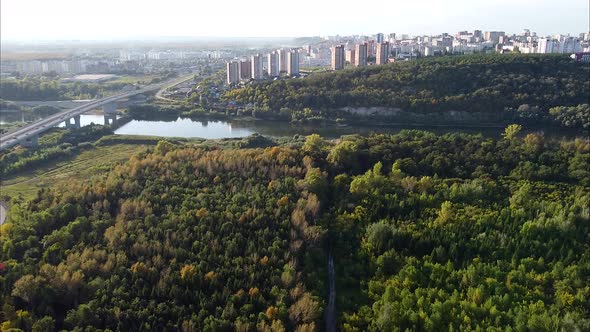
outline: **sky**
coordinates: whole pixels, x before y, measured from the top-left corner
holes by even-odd
[[[589,30],[589,0],[372,0],[368,1],[278,0],[100,0],[0,0],[0,35],[3,41],[22,40],[94,40],[127,39],[153,37],[200,37],[207,36],[230,37],[283,37],[316,36],[387,33],[393,32],[412,35],[450,33],[465,30],[497,30],[516,33],[528,28],[542,35],[550,35],[559,33],[576,35]]]

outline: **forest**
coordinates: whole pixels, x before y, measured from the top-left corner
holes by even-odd
[[[40,190],[31,201],[12,197],[7,221],[0,228],[0,329],[42,331],[65,330],[84,331],[113,330],[204,331],[324,331],[324,316],[328,309],[328,255],[334,258],[336,294],[336,329],[341,331],[470,330],[509,331],[584,331],[590,329],[590,170],[590,141],[586,139],[555,139],[532,133],[523,136],[520,125],[509,125],[500,139],[461,133],[438,135],[426,131],[408,130],[395,134],[351,135],[328,141],[317,135],[295,137],[280,144],[258,136],[232,146],[161,141],[105,174],[84,182],[73,181],[66,186]]]
[[[303,116],[309,118],[316,117],[334,119],[351,115],[341,109],[345,107],[383,107],[402,110],[394,118],[415,121],[434,121],[452,111],[466,113],[472,122],[487,121],[528,124],[557,124],[565,127],[590,128],[590,111],[588,105],[590,86],[590,65],[577,63],[565,55],[495,54],[425,58],[412,61],[405,61],[379,66],[370,66],[325,73],[317,73],[304,78],[255,83],[245,87],[227,91],[223,98],[227,101],[234,101],[244,105],[251,103],[257,107],[256,117],[280,117],[289,119]],[[567,117],[577,120],[565,122],[561,112],[549,112],[554,107],[568,108]]]
[[[63,83],[58,78],[54,78],[41,76],[42,77],[27,77],[16,79],[4,79],[0,85],[0,99],[16,101],[34,101],[57,100],[66,100],[93,99],[113,91],[118,91],[128,84],[124,83],[113,83],[107,84],[74,82],[76,83]]]

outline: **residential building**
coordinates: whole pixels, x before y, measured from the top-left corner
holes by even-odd
[[[486,31],[484,34],[484,39],[487,41],[491,41],[494,43],[499,43],[499,40],[501,36],[505,36],[505,32],[501,31]]]
[[[250,60],[242,60],[241,62],[240,60],[239,71],[239,75],[241,80],[247,80],[251,78],[252,74],[252,64]]]
[[[338,45],[331,48],[331,64],[332,70],[340,70],[344,68],[345,57],[344,50],[344,45]]]
[[[581,46],[579,40],[573,37],[567,37],[562,40],[561,45],[560,53],[570,53],[580,52],[581,50]]]
[[[240,78],[239,73],[240,63],[235,61],[231,61],[233,62],[229,62],[226,64],[226,68],[227,80],[226,79],[227,84],[231,84],[239,82]]]
[[[259,80],[263,78],[263,58],[260,54],[256,54],[251,56],[251,77],[252,79]]]
[[[373,40],[371,40],[367,42],[367,48],[366,46],[367,52],[367,56],[370,57],[374,56],[375,54],[375,41]]]
[[[556,41],[550,38],[540,38],[538,41],[537,52],[540,53],[552,53],[554,52],[554,48]]]
[[[389,42],[384,42],[380,43],[377,43],[376,58],[376,64],[379,65],[388,63],[388,60],[390,51],[389,46]]]
[[[279,62],[278,60],[279,66],[279,72],[287,72],[288,62],[288,51],[284,49],[279,49],[281,50],[277,50],[278,56]]]
[[[287,53],[287,71],[288,75],[292,76],[300,74],[299,73],[299,54],[298,50],[291,50],[291,51]]]
[[[357,44],[355,48],[355,58],[354,65],[358,67],[359,66],[366,66],[367,64],[367,43],[363,43],[361,44]]]
[[[274,51],[270,53],[269,52],[268,57],[267,70],[269,77],[275,77],[279,76],[279,54]]]
[[[383,43],[384,41],[384,34],[382,33],[377,33],[376,35],[376,39],[377,43]]]
[[[354,64],[355,58],[355,49],[345,50],[345,61],[346,61],[351,64]]]

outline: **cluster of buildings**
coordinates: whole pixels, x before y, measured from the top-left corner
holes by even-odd
[[[137,61],[152,60],[156,61],[165,60],[178,60],[201,59],[220,59],[228,56],[229,52],[217,51],[195,51],[173,50],[153,50],[153,49],[146,52],[139,50],[120,50],[119,55],[119,61]]]
[[[227,84],[232,84],[251,79],[256,80],[279,77],[282,73],[291,76],[297,76],[300,72],[300,49],[285,49],[284,48],[268,53],[265,57],[260,54],[256,54],[247,59],[238,60],[234,60],[226,63],[226,80]]]
[[[283,73],[292,76],[298,76],[300,67],[323,67],[340,70],[348,66],[378,65],[397,61],[410,60],[415,58],[451,54],[490,53],[518,52],[523,53],[563,53],[568,54],[590,52],[590,32],[583,33],[576,37],[567,35],[543,36],[526,29],[518,34],[508,34],[503,31],[460,31],[455,34],[444,33],[432,36],[427,35],[411,36],[393,33],[388,34],[378,33],[372,36],[336,36],[317,38],[315,42],[296,49],[281,49],[270,52],[263,59],[259,54],[246,59],[227,62],[227,83],[231,84],[247,80],[279,77]]]

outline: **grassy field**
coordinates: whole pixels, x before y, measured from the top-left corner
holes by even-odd
[[[133,155],[146,149],[147,145],[127,144],[118,144],[113,146],[99,146],[83,152],[71,158],[63,159],[47,165],[38,168],[34,170],[22,172],[8,177],[2,180],[0,187],[0,196],[6,196],[17,197],[21,195],[26,199],[33,198],[39,189],[55,186],[67,185],[72,181],[87,181],[94,176],[106,173],[114,166],[127,160]]]
[[[107,82],[105,83],[106,85],[111,84],[117,83],[134,84],[138,82],[138,81],[143,84],[147,84],[148,83],[153,79],[159,76],[155,75],[131,75],[129,76],[122,76],[115,79]]]

